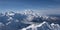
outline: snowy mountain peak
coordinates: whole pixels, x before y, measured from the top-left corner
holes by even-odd
[[[25,10],[25,14],[33,14],[33,11],[31,10]]]
[[[11,16],[15,14],[13,11],[8,11],[10,12],[6,12],[5,14]]]
[[[33,24],[27,27],[22,29],[22,30],[26,30],[31,28],[31,30],[37,30],[37,27],[40,27],[44,25],[45,24],[46,26],[47,22],[43,22],[43,23],[38,24],[40,25],[36,24]]]

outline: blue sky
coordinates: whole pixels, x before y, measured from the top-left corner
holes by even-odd
[[[12,11],[16,10],[18,11],[21,10],[28,9],[41,10],[60,10],[60,0],[0,0],[0,11],[5,11],[14,10]]]

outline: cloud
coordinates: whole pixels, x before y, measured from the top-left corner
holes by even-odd
[[[60,14],[60,10],[37,10],[44,15],[45,13],[45,15],[50,14]]]

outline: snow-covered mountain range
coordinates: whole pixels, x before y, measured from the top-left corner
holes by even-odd
[[[39,12],[35,12],[31,10],[28,10],[27,12],[27,10],[23,12],[18,13],[10,11],[11,12],[0,13],[0,30],[60,30],[60,17],[48,15],[42,16]]]
[[[60,26],[57,24],[53,24],[55,23],[50,24],[47,22],[43,22],[39,24],[33,24],[25,28],[21,29],[22,30],[60,30]]]

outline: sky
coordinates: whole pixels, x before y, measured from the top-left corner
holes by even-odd
[[[60,11],[60,0],[0,0],[0,12],[13,10],[14,11],[18,11],[26,9],[39,10],[53,10]]]

